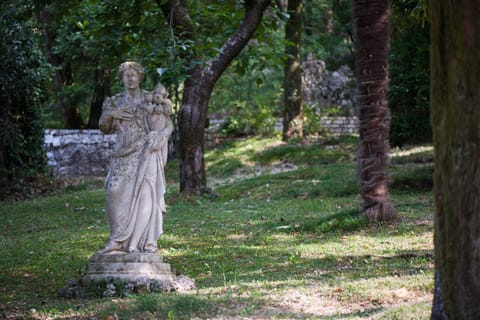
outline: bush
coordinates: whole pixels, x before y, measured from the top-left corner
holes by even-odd
[[[390,141],[392,146],[401,146],[407,143],[417,143],[431,141],[431,133],[429,107],[429,29],[428,22],[417,12],[422,9],[420,0],[414,0],[408,1],[398,0],[393,2],[391,53],[389,58],[390,68],[390,78],[389,104],[392,114],[390,133]]]
[[[265,136],[273,133],[275,122],[276,120],[270,107],[263,105],[256,105],[247,108],[245,101],[241,103],[237,103],[232,113],[227,117],[220,127],[219,133],[225,136],[242,136],[254,134],[260,134]]]
[[[40,83],[48,77],[48,70],[41,67],[47,64],[43,60],[33,28],[28,20],[23,20],[17,8],[7,3],[2,3],[0,17],[0,36],[2,40],[0,47],[2,62],[0,69],[0,81],[1,85],[0,100],[0,198],[4,198],[10,194],[29,189],[26,185],[37,180],[38,173],[44,172],[45,166],[44,153],[42,149],[43,131],[40,118],[41,108],[44,96]]]

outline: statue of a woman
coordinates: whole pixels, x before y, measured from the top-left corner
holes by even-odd
[[[163,112],[153,111],[158,109],[153,106],[152,94],[143,90],[139,86],[144,77],[143,68],[137,63],[130,60],[121,64],[117,76],[124,83],[125,91],[106,99],[103,105],[103,112],[99,122],[100,129],[106,134],[117,133],[115,148],[110,157],[110,168],[105,182],[106,198],[106,211],[110,228],[110,234],[107,246],[99,253],[106,253],[115,251],[155,253],[157,249],[157,241],[162,232],[162,216],[166,209],[164,195],[166,188],[164,169],[167,159],[167,151],[168,139],[173,129],[169,114],[170,110]],[[171,106],[171,102],[165,97],[167,106]]]

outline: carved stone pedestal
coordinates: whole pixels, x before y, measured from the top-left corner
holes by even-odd
[[[92,257],[88,263],[86,272],[82,278],[82,282],[87,283],[94,281],[110,280],[111,279],[134,283],[140,280],[174,281],[175,277],[171,271],[170,264],[163,262],[163,258],[159,255],[154,253],[130,253],[112,252],[114,253],[98,254]]]
[[[87,296],[92,294],[92,287],[95,294],[98,294],[104,297],[117,296],[127,293],[166,292],[174,291],[181,292],[187,291],[195,288],[195,284],[193,280],[186,276],[175,276],[171,271],[170,264],[163,262],[163,258],[160,255],[151,253],[130,253],[112,252],[114,253],[98,254],[94,255],[89,261],[87,265],[85,274],[79,280],[73,279],[69,280],[65,286],[59,290],[59,295],[66,298],[78,298]]]

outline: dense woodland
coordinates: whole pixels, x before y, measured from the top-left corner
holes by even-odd
[[[2,94],[7,98],[2,105],[2,143],[0,169],[8,179],[16,179],[23,175],[30,176],[28,169],[38,172],[41,165],[41,128],[97,128],[104,97],[121,91],[120,84],[116,78],[116,69],[123,60],[131,59],[140,62],[146,69],[147,78],[143,85],[148,90],[160,81],[168,88],[178,117],[182,103],[187,104],[191,79],[208,66],[216,70],[215,79],[201,81],[205,99],[199,102],[198,93],[192,93],[202,116],[196,127],[203,128],[210,117],[219,115],[227,120],[222,132],[227,135],[242,132],[253,134],[272,134],[269,128],[277,116],[292,122],[285,110],[285,97],[299,82],[299,75],[288,83],[283,81],[293,44],[286,29],[292,30],[292,0],[289,8],[284,1],[266,2],[260,7],[249,8],[234,2],[200,1],[134,1],[118,3],[114,1],[29,1],[15,2],[2,2],[2,31],[4,39],[13,39],[2,44],[4,88]],[[428,20],[423,1],[397,0],[392,3],[392,43],[389,58],[391,74],[389,105],[392,115],[390,141],[395,146],[431,140],[428,106]],[[344,64],[354,69],[354,42],[351,3],[346,0],[326,0],[322,1],[302,1],[295,28],[299,29],[296,60],[300,61],[310,54],[316,59],[324,60],[328,69],[334,70]],[[236,32],[248,26],[250,34],[232,50],[228,59],[216,64],[220,53],[235,40]],[[305,112],[294,122],[315,121],[316,112]],[[299,134],[315,134],[315,126],[305,126]],[[20,141],[6,137],[20,137],[37,141],[23,145]],[[200,177],[194,188],[204,185],[205,173],[200,171]],[[302,106],[297,98],[296,114],[303,108],[310,109],[315,106]],[[263,19],[252,22],[241,19],[256,15]],[[14,96],[27,99],[20,104],[14,101]],[[194,135],[181,141],[192,139],[202,135]],[[194,145],[202,145],[203,141],[195,141]]]
[[[252,135],[272,135],[267,129],[274,118],[283,117],[283,141],[300,141],[305,137],[318,134],[312,126],[302,126],[303,122],[314,121],[320,115],[301,101],[301,71],[298,65],[309,55],[324,61],[330,71],[346,64],[355,71],[357,82],[357,105],[354,112],[360,119],[358,163],[359,192],[363,200],[361,212],[372,221],[395,220],[398,215],[389,197],[388,155],[390,148],[432,141],[430,118],[433,122],[433,140],[436,152],[435,193],[437,212],[434,219],[436,264],[434,319],[472,319],[479,318],[478,241],[479,231],[478,124],[478,74],[478,26],[479,2],[474,0],[435,2],[428,7],[425,0],[366,1],[362,0],[244,1],[171,0],[115,1],[6,1],[1,2],[0,24],[1,44],[0,177],[2,197],[37,183],[49,184],[41,145],[44,128],[97,128],[104,98],[121,90],[116,74],[117,65],[128,59],[136,60],[145,67],[147,77],[142,87],[150,89],[160,81],[168,88],[175,107],[174,119],[177,127],[181,191],[187,194],[201,194],[207,192],[203,134],[209,118],[220,116],[226,120],[222,132],[225,137],[243,132]],[[451,193],[469,185],[460,199]],[[434,114],[430,116],[430,92]]]

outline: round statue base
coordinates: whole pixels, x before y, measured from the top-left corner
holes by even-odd
[[[87,266],[86,272],[82,278],[82,282],[87,283],[94,281],[109,279],[116,279],[124,281],[133,282],[146,278],[150,280],[168,281],[172,281],[176,278],[171,271],[170,264],[163,262],[163,258],[159,255],[154,253],[133,253],[113,252],[104,254],[97,254],[90,259]]]
[[[59,295],[66,298],[77,298],[87,296],[91,294],[100,295],[104,297],[115,296],[120,296],[127,293],[165,292],[176,291],[181,292],[190,290],[196,287],[193,280],[185,276],[175,276],[171,270],[170,264],[163,262],[163,258],[159,255],[155,253],[134,253],[112,252],[113,253],[98,254],[94,255],[89,261],[87,265],[85,274],[78,280],[72,279],[63,288],[59,290]]]

